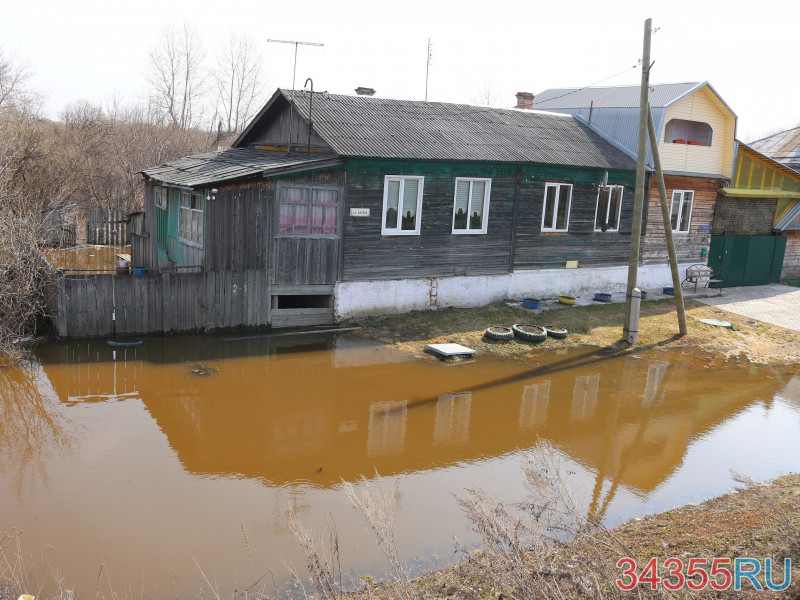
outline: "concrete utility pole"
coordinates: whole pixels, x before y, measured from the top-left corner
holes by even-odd
[[[623,338],[631,344],[636,344],[638,340],[638,317],[633,324],[631,316],[632,296],[637,285],[638,264],[640,252],[642,219],[645,191],[647,139],[647,126],[651,35],[651,19],[646,19],[644,27],[644,38],[642,64],[642,80],[641,84],[636,179],[633,217],[626,298],[625,322],[623,332]]]
[[[658,147],[658,139],[656,135],[651,108],[648,103],[647,117],[650,142],[654,163],[657,184],[659,192],[661,208],[672,278],[680,335],[688,334],[684,303],[682,295],[681,282],[675,250],[674,242],[663,174]]]

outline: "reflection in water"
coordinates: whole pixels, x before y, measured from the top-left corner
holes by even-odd
[[[262,537],[260,554],[270,568],[292,547],[285,527],[288,513],[300,511],[312,522],[331,512],[340,531],[348,531],[348,566],[364,571],[375,567],[373,551],[358,519],[342,507],[339,483],[378,473],[398,480],[403,496],[400,516],[406,557],[446,549],[452,533],[470,535],[449,493],[483,485],[517,500],[520,452],[546,439],[562,452],[588,492],[588,511],[598,518],[636,513],[674,479],[694,480],[695,495],[718,493],[716,488],[704,488],[704,469],[727,470],[733,454],[751,442],[739,436],[736,447],[707,452],[702,461],[685,463],[694,444],[723,437],[727,426],[758,408],[765,423],[784,382],[762,366],[730,363],[711,366],[701,356],[662,352],[615,359],[541,355],[542,366],[482,360],[446,368],[434,362],[411,360],[389,349],[351,339],[308,335],[301,345],[287,336],[227,342],[217,337],[151,338],[141,347],[116,352],[98,340],[40,348],[41,368],[25,389],[60,398],[65,416],[80,418],[81,428],[68,422],[50,405],[43,436],[64,440],[72,435],[81,448],[78,461],[52,460],[79,485],[61,493],[57,524],[39,535],[47,543],[75,547],[74,532],[67,523],[78,522],[87,535],[74,554],[95,558],[95,546],[113,538],[118,571],[141,572],[151,560],[157,581],[159,570],[214,540],[205,562],[236,572],[229,556],[242,524]],[[7,490],[21,488],[22,480],[0,475],[0,505],[14,505],[23,525],[36,530],[36,516],[52,510],[52,495],[29,494],[24,504]],[[3,430],[4,457],[19,456],[26,444]],[[193,375],[191,365],[200,361],[219,370],[207,378]],[[28,468],[15,458],[3,459],[23,473]],[[798,410],[787,403],[780,410]]]
[[[15,491],[20,500],[24,495],[25,475],[29,474],[43,481],[47,480],[48,457],[55,453],[68,449],[70,444],[63,417],[58,409],[41,366],[37,364],[26,365],[16,368],[0,370],[0,470],[4,479],[8,478],[8,488]]]

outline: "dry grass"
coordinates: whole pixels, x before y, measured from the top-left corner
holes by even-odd
[[[471,309],[446,309],[367,319],[357,322],[362,328],[357,334],[379,340],[420,357],[425,357],[425,346],[430,343],[460,343],[485,354],[517,359],[527,359],[543,351],[592,346],[615,352],[639,351],[643,349],[696,347],[722,353],[729,356],[741,355],[757,361],[784,362],[800,360],[800,335],[792,331],[721,311],[690,299],[685,300],[689,332],[687,336],[679,337],[673,299],[643,301],[639,331],[639,345],[631,348],[621,340],[625,304],[620,303],[565,307],[536,313],[502,303]],[[509,326],[514,323],[549,324],[567,328],[571,335],[564,341],[549,339],[539,345],[515,340],[507,343],[488,341],[482,336],[487,326],[494,325]],[[725,319],[733,324],[732,330],[699,323],[702,318]]]

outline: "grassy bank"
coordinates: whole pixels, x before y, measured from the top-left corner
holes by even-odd
[[[525,548],[516,560],[507,558],[515,553],[514,543],[506,544],[506,558],[491,549],[468,553],[458,565],[410,581],[410,598],[456,598],[460,600],[476,600],[486,598],[624,598],[628,597],[669,598],[800,598],[800,578],[798,574],[800,554],[800,475],[783,476],[768,484],[747,483],[739,490],[704,502],[633,520],[613,530],[587,527],[587,532],[567,544],[544,548],[534,543],[535,551]],[[765,590],[759,591],[746,579],[739,590],[716,591],[707,586],[705,590],[691,591],[686,585],[670,592],[660,583],[654,591],[645,583],[628,592],[618,589],[615,581],[623,575],[615,563],[624,556],[635,560],[640,574],[645,564],[655,557],[659,576],[676,582],[661,566],[670,558],[676,557],[683,561],[685,575],[690,558],[709,559],[700,567],[708,574],[713,558],[731,558],[730,570],[734,559],[748,557],[759,560],[763,567],[765,557],[773,560],[772,582],[782,583],[784,557],[792,560],[791,586],[780,592],[768,591],[762,572],[758,578]],[[398,588],[394,584],[368,585],[349,596],[354,600],[398,598]],[[488,536],[496,542],[513,538],[513,521],[502,523]],[[494,506],[494,514],[505,509]],[[510,573],[509,568],[526,573]]]
[[[642,301],[638,347],[631,348],[621,340],[625,306],[621,303],[566,307],[536,312],[504,303],[469,309],[445,309],[366,319],[355,322],[363,328],[358,334],[393,345],[402,350],[424,357],[426,344],[450,342],[463,344],[481,353],[511,358],[525,358],[543,351],[592,345],[613,352],[624,352],[641,349],[695,347],[716,351],[731,356],[741,355],[757,361],[787,362],[800,360],[800,334],[795,332],[720,310],[689,299],[685,300],[689,332],[687,336],[679,337],[674,299]],[[539,344],[516,341],[506,343],[487,340],[483,335],[486,328],[492,325],[510,326],[515,323],[527,323],[537,325],[555,325],[569,330],[569,337],[562,341],[551,339]],[[733,325],[731,329],[712,326],[699,321],[708,318],[727,320]]]

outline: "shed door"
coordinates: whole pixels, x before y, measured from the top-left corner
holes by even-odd
[[[714,270],[715,277],[721,277],[724,287],[751,285],[760,285],[779,282],[786,244],[786,236],[712,236],[708,265]]]
[[[279,184],[277,189],[276,216],[277,230],[275,234],[273,258],[273,285],[333,285],[338,278],[342,220],[340,209],[342,192],[339,186]]]

